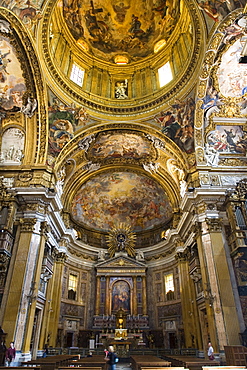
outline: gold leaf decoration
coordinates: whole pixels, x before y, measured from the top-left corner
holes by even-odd
[[[131,227],[131,226],[125,223],[118,223],[110,231],[106,241],[108,245],[108,252],[111,259],[115,254],[116,252],[125,251],[129,256],[134,257],[135,257],[136,252],[135,251],[134,244],[135,246],[136,235],[132,232]]]

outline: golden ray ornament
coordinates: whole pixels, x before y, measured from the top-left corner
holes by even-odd
[[[131,226],[125,223],[118,223],[110,230],[109,235],[105,238],[107,238],[106,241],[108,245],[108,252],[111,259],[114,256],[116,252],[125,251],[129,256],[134,257],[135,257],[136,252],[135,251],[134,244],[135,246],[136,235],[132,232],[131,227]]]

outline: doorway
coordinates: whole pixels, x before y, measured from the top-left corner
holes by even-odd
[[[33,324],[31,339],[30,344],[30,351],[32,355],[32,359],[36,359],[37,357],[37,355],[39,340],[41,326],[42,310],[36,307],[35,312]]]
[[[72,347],[73,345],[73,333],[71,333],[67,332],[66,339],[66,347]]]
[[[172,349],[176,349],[177,347],[177,340],[176,333],[169,333],[169,348]]]
[[[210,336],[209,334],[208,321],[206,310],[206,308],[201,308],[199,311],[199,317],[201,329],[203,345],[204,352],[206,348],[207,349],[208,344]]]

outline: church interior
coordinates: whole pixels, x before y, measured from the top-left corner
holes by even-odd
[[[207,358],[207,348],[210,341],[218,358],[224,358],[226,345],[247,347],[247,42],[247,9],[246,0],[20,0],[0,0],[0,123],[0,323],[6,345],[13,341],[16,349],[16,364],[38,358],[47,347],[50,351],[89,348],[96,351],[113,344],[122,358],[135,350],[165,349],[168,353],[194,350],[198,357]]]

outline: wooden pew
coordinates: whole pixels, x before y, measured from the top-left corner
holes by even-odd
[[[50,356],[43,358],[39,358],[35,360],[31,360],[26,362],[22,362],[22,365],[28,367],[37,365],[35,366],[40,366],[41,370],[54,370],[59,366],[68,366],[70,362],[74,359],[75,360],[79,359],[79,355],[56,355],[54,356]]]
[[[141,370],[188,370],[190,369],[186,369],[183,367],[141,367]]]
[[[68,365],[68,366],[83,367],[91,367],[89,368],[95,367],[99,367],[103,370],[107,368],[107,361],[104,359],[105,357],[104,353],[103,355],[94,355],[91,357],[87,357],[76,360],[70,361]]]
[[[102,367],[89,367],[79,366],[73,365],[69,367],[60,367],[59,365],[58,370],[72,370],[73,367],[80,367],[80,370],[102,370]]]
[[[178,367],[182,366],[188,369],[193,370],[202,370],[202,367],[209,367],[210,370],[212,366],[216,367],[220,366],[220,361],[214,360],[205,359],[188,356],[183,356],[179,355],[171,356],[170,355],[165,357],[166,360],[171,361],[171,366],[174,367]]]
[[[171,363],[158,357],[150,355],[147,356],[143,355],[134,355],[130,357],[132,365],[133,370],[141,370],[142,367],[146,367],[150,368],[157,367],[161,368],[162,367],[170,367]]]
[[[1,370],[4,369],[6,370],[6,368],[11,370],[15,370],[15,369],[19,370],[23,370],[23,366],[14,366],[16,367],[12,366],[7,367],[5,366],[0,366],[0,368]],[[40,368],[39,366],[35,366],[31,367],[31,366],[27,369],[30,370],[39,370]]]
[[[231,370],[246,369],[246,366],[232,366],[228,365],[230,366],[213,366],[207,367],[203,366],[202,369],[205,370]]]

